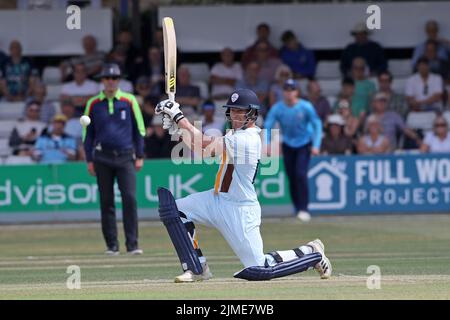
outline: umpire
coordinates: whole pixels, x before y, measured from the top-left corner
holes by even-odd
[[[105,64],[99,76],[105,89],[90,99],[87,103],[84,114],[91,118],[91,124],[83,130],[83,140],[89,174],[96,176],[100,197],[102,232],[107,245],[106,255],[119,255],[115,209],[114,184],[116,178],[121,195],[123,210],[123,221],[126,240],[126,248],[128,253],[135,255],[144,253],[138,246],[138,223],[136,193],[136,174],[143,166],[145,127],[139,105],[134,95],[123,92],[118,88],[121,72],[118,64]]]

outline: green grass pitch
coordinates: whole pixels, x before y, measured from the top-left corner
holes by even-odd
[[[104,247],[99,224],[75,224],[0,226],[0,299],[450,299],[450,215],[404,215],[406,216],[322,217],[314,219],[308,224],[303,224],[293,218],[279,219],[264,219],[261,228],[266,251],[289,249],[319,237],[325,244],[327,254],[333,263],[334,273],[331,280],[321,280],[314,270],[297,275],[265,282],[250,282],[234,279],[232,275],[241,268],[241,264],[218,232],[209,228],[198,227],[199,240],[204,253],[208,259],[214,278],[206,282],[187,284],[174,284],[173,279],[181,270],[165,228],[158,222],[142,222],[140,226],[140,242],[145,252],[143,256],[129,256],[125,254],[115,257],[103,256]],[[81,269],[81,290],[70,290],[66,288],[67,268],[71,265],[78,265]],[[381,289],[369,290],[366,285],[368,275],[367,268],[371,265],[378,265],[381,271]],[[123,250],[123,233],[120,229],[120,238]]]

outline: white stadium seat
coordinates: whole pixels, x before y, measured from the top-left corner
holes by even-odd
[[[9,156],[5,159],[4,164],[7,165],[19,165],[28,164],[32,164],[35,162],[28,156]]]
[[[327,80],[318,80],[318,82],[321,88],[322,95],[327,96],[337,96],[341,88],[341,80],[339,79],[329,79]]]
[[[62,86],[64,85],[60,84],[56,84],[52,85],[48,85],[47,88],[47,99],[51,101],[59,100],[61,94]]]
[[[302,95],[306,95],[307,93],[307,87],[309,80],[307,79],[300,79],[299,81],[298,79],[298,83],[300,90],[300,94]]]
[[[185,66],[189,69],[191,77],[191,81],[193,82],[198,81],[203,81],[208,83],[209,81],[210,72],[209,67],[207,63],[186,63]]]
[[[316,71],[315,75],[317,79],[336,79],[341,78],[341,75],[339,67],[339,61],[319,61],[317,65]]]
[[[427,112],[409,112],[407,116],[406,123],[406,125],[410,128],[414,129],[431,130],[433,126],[433,122],[436,116],[435,112],[431,111]]]
[[[0,119],[3,120],[16,120],[22,116],[25,104],[24,102],[0,102]]]
[[[16,123],[16,120],[0,120],[0,138],[9,138],[10,135]]]
[[[203,99],[208,99],[209,97],[209,90],[207,82],[201,81],[191,81],[192,85],[197,86],[199,87],[200,93],[200,97]]]
[[[450,126],[450,111],[445,111],[443,114],[443,115],[447,121],[447,122]]]
[[[43,82],[47,85],[54,84],[60,84],[61,82],[61,72],[59,68],[58,67],[48,66],[46,67],[45,67],[43,71],[42,78]]]
[[[406,83],[408,79],[409,78],[396,78],[394,77],[391,87],[395,93],[404,94],[405,92]]]
[[[388,63],[389,68],[388,68],[392,75],[393,75],[394,79],[397,77],[406,77],[411,75],[412,73],[412,69],[411,60],[409,59],[390,59]]]
[[[0,157],[6,156],[11,154],[11,150],[9,146],[9,139],[7,138],[0,138]]]

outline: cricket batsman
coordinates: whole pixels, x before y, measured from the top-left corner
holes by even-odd
[[[168,100],[161,101],[156,108],[156,113],[163,113],[163,126],[171,134],[178,134],[181,128],[183,140],[195,152],[195,141],[200,141],[202,151],[213,150],[212,154],[220,155],[220,165],[212,189],[175,200],[170,191],[164,188],[158,189],[160,219],[166,227],[178,255],[184,272],[175,278],[175,282],[190,282],[206,280],[213,276],[199,247],[194,222],[213,227],[219,230],[245,267],[241,270],[235,273],[234,277],[249,280],[268,280],[301,272],[313,268],[317,270],[321,278],[326,279],[331,276],[332,268],[329,260],[325,255],[323,243],[318,239],[291,250],[275,251],[264,255],[263,242],[260,234],[261,210],[253,183],[257,173],[261,152],[260,128],[254,125],[261,105],[254,91],[243,89],[237,89],[230,96],[225,106],[227,119],[231,122],[232,129],[223,137],[206,137],[186,119],[177,102]]]

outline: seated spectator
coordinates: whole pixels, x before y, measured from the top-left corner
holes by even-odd
[[[224,130],[225,124],[225,120],[222,118],[215,117],[215,110],[216,106],[215,106],[214,102],[208,100],[203,103],[202,108],[202,116],[201,120],[202,126],[202,132],[209,136],[222,136]]]
[[[47,93],[46,86],[43,82],[39,81],[33,86],[26,104],[23,113],[25,117],[26,111],[26,107],[28,102],[35,101],[39,102],[40,106],[40,120],[45,123],[49,123],[55,115],[56,111],[54,104],[50,101],[46,99]]]
[[[77,149],[77,144],[75,139],[64,133],[67,118],[63,114],[58,114],[53,118],[52,125],[52,130],[47,132],[40,136],[36,142],[32,157],[40,163],[62,163],[76,159]]]
[[[86,67],[82,64],[78,64],[74,66],[74,81],[72,81],[63,85],[61,91],[61,100],[70,100],[75,107],[77,115],[81,115],[83,112],[86,104],[88,100],[99,92],[99,87],[98,83],[87,78]]]
[[[402,117],[397,113],[393,111],[387,111],[387,96],[383,93],[377,93],[374,97],[372,104],[372,109],[373,113],[381,123],[384,135],[385,135],[389,142],[391,152],[397,148],[397,137],[399,133],[402,134],[411,139],[420,147],[421,141],[417,133],[411,129],[406,127],[406,125]]]
[[[349,77],[344,77],[341,83],[341,89],[338,95],[332,110],[336,111],[339,101],[344,100],[351,102],[353,96],[355,91],[355,83],[353,79]]]
[[[212,99],[228,99],[228,97],[234,90],[237,81],[243,79],[243,72],[241,66],[239,62],[235,62],[234,57],[234,52],[229,48],[224,48],[220,55],[222,61],[213,65],[210,72],[211,93]]]
[[[276,70],[274,78],[275,78],[275,82],[270,86],[269,93],[269,106],[271,106],[277,102],[283,100],[283,86],[286,81],[287,80],[293,78],[293,75],[291,70],[288,66],[283,64],[279,66]]]
[[[270,34],[270,27],[267,23],[262,23],[257,26],[256,32],[257,36],[256,41],[249,47],[245,50],[242,56],[241,61],[243,67],[245,68],[249,62],[255,61],[257,59],[257,55],[258,45],[263,41],[268,47],[267,53],[269,58],[278,58],[278,50],[271,44],[269,40]]]
[[[440,115],[435,118],[433,125],[433,131],[426,134],[423,142],[420,147],[421,152],[442,153],[450,153],[450,137],[448,123],[445,117]]]
[[[430,72],[432,73],[439,74],[446,81],[449,77],[449,68],[448,61],[440,58],[437,53],[438,43],[433,40],[427,40],[425,47],[425,51],[424,55],[429,61]]]
[[[337,108],[337,112],[342,118],[344,122],[344,134],[348,137],[352,139],[354,139],[355,138],[360,125],[360,123],[359,119],[353,116],[352,113],[350,106],[350,102],[347,100],[343,99],[338,102]]]
[[[163,95],[164,93],[165,78],[164,73],[164,62],[162,52],[159,47],[150,47],[147,52],[147,55],[144,59],[142,63],[136,65],[134,72],[136,79],[140,76],[145,76],[150,77],[152,90],[152,95],[159,96]]]
[[[135,91],[136,95],[135,95],[139,105],[142,105],[144,101],[145,97],[151,95],[151,89],[152,91],[151,85],[151,81],[149,77],[145,76],[141,76],[136,80],[135,87]]]
[[[310,101],[313,105],[323,124],[325,122],[328,116],[331,112],[331,108],[327,98],[321,95],[321,89],[319,83],[315,80],[309,80],[307,87],[307,94],[306,99]]]
[[[450,49],[450,42],[448,39],[440,38],[438,34],[439,32],[439,26],[437,21],[433,20],[428,20],[425,25],[425,32],[427,36],[427,39],[415,47],[411,61],[413,69],[417,64],[418,60],[425,54],[427,41],[430,40],[437,42],[437,54],[438,58],[447,62]]]
[[[127,70],[126,63],[127,58],[126,53],[126,49],[125,47],[121,45],[116,45],[110,52],[107,57],[106,62],[109,63],[117,64],[121,70],[125,77],[129,78],[133,70]]]
[[[366,63],[364,59],[360,57],[358,57],[353,60],[351,74],[355,84],[355,90],[351,100],[352,114],[359,118],[364,118],[369,109],[370,100],[375,93],[376,89],[375,84],[366,77],[365,73]]]
[[[82,127],[80,123],[79,119],[76,115],[75,107],[70,100],[61,101],[61,113],[65,116],[67,120],[64,129],[64,133],[71,137],[75,138],[78,144],[81,143],[82,133]]]
[[[26,113],[24,118],[17,121],[10,135],[9,141],[9,145],[13,150],[13,155],[30,156],[32,148],[38,138],[44,130],[46,126],[46,124],[40,120],[40,106],[39,102],[35,101],[30,101],[26,106]]]
[[[155,108],[156,106],[159,102],[159,97],[151,96],[151,95],[144,98],[144,104],[143,102],[142,112],[144,124],[146,128],[150,128],[151,127],[153,118],[155,114]]]
[[[171,153],[173,146],[178,142],[171,141],[171,137],[167,131],[163,129],[162,122],[162,115],[157,115],[153,117],[153,118],[151,127],[147,129],[147,135],[144,140],[145,150],[146,157],[151,159],[164,158],[171,158]]]
[[[255,59],[246,64],[247,67],[250,62],[257,62],[260,67],[259,77],[263,80],[270,84],[273,82],[276,70],[282,63],[279,58],[270,56],[270,43],[266,41],[261,41],[256,45],[255,52]]]
[[[177,80],[178,82],[176,90],[176,98],[177,102],[181,105],[183,109],[183,113],[189,118],[194,116],[196,112],[201,100],[199,87],[191,84],[191,77],[189,69],[186,65],[180,65],[178,69],[178,75]]]
[[[377,78],[379,91],[385,94],[388,100],[387,109],[395,112],[401,115],[405,119],[408,112],[408,107],[405,96],[403,94],[393,91],[392,87],[392,83],[393,79],[392,74],[388,71],[384,71],[379,74]]]
[[[153,34],[152,41],[152,47],[156,47],[157,48],[162,52],[164,51],[164,43],[163,28],[161,27],[157,27],[154,32]]]
[[[284,32],[281,38],[283,45],[280,50],[280,57],[283,62],[290,67],[296,79],[307,78],[313,78],[315,73],[316,65],[314,54],[311,50],[306,49],[298,40],[294,33],[289,30]]]
[[[124,65],[122,71],[126,75],[128,75],[127,79],[134,80],[132,73],[136,66],[137,65],[143,63],[143,58],[141,52],[133,43],[133,36],[130,30],[122,30],[118,33],[116,42],[115,47],[120,47],[124,52],[125,58]]]
[[[387,69],[387,62],[385,58],[383,48],[376,42],[369,40],[369,34],[370,32],[367,28],[366,23],[362,22],[357,24],[351,31],[351,35],[354,37],[355,41],[346,46],[342,53],[340,64],[340,69],[343,76],[349,76],[352,70],[352,65],[355,58],[362,57],[367,62],[371,75],[375,75]]]
[[[86,73],[89,78],[93,79],[101,70],[101,68],[106,57],[105,53],[98,50],[97,45],[97,41],[95,37],[91,35],[85,35],[82,40],[82,45],[84,52],[83,56],[76,57],[63,61],[60,66],[61,73],[61,77],[62,81],[73,79],[73,72],[75,65],[80,64],[84,64],[86,68]]]
[[[382,134],[382,129],[381,122],[378,116],[373,114],[367,118],[366,123],[366,134],[361,137],[358,142],[357,149],[358,153],[366,155],[369,154],[379,154],[388,153],[390,150],[390,146],[388,138]]]
[[[240,88],[249,89],[256,93],[264,109],[260,111],[263,113],[265,112],[264,107],[267,103],[266,101],[269,89],[269,83],[263,79],[259,77],[260,71],[260,65],[256,62],[250,62],[245,70],[244,78],[236,82],[236,88]]]
[[[417,73],[409,77],[406,84],[405,93],[408,105],[411,111],[439,111],[442,109],[443,89],[443,81],[441,76],[430,72],[429,61],[427,58],[423,57],[418,60],[417,67]]]
[[[19,41],[14,40],[10,44],[9,51],[10,55],[6,60],[3,65],[0,76],[0,87],[2,94],[7,101],[24,101],[27,96],[29,96],[30,84],[30,77],[32,70],[31,62],[26,58],[22,56],[22,47]]]
[[[321,154],[327,155],[330,154],[351,154],[353,146],[352,141],[349,137],[344,134],[344,129],[345,123],[343,118],[338,114],[332,114],[327,117],[327,135],[323,138],[321,146]]]

